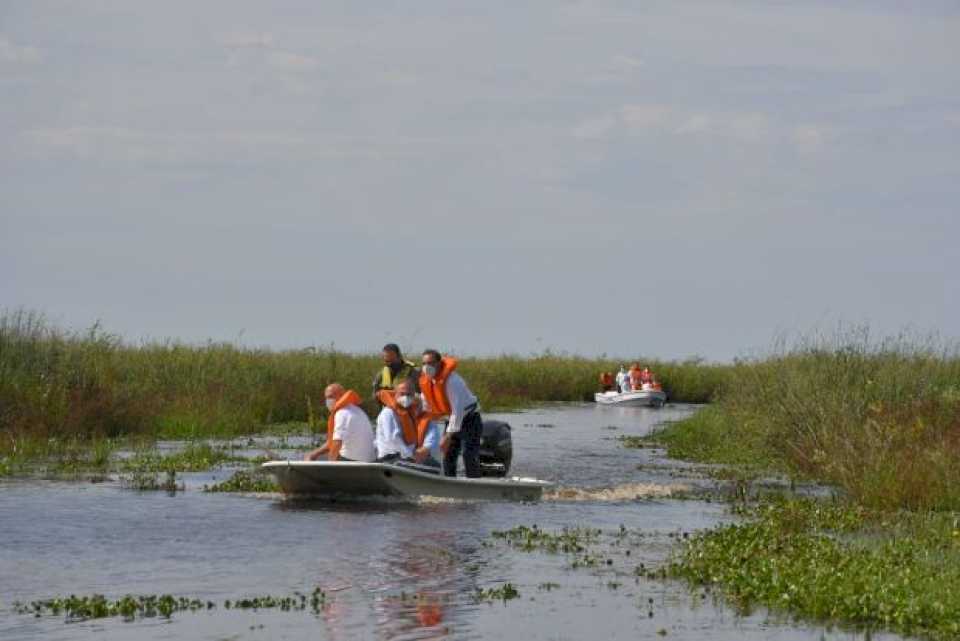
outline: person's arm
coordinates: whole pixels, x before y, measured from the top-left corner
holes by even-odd
[[[421,463],[427,459],[438,445],[440,440],[440,427],[438,423],[432,421],[429,426],[424,436],[424,441],[421,447],[416,449],[413,456],[416,462]]]
[[[338,439],[333,439],[329,449],[328,460],[333,461],[338,461],[342,447],[342,440]]]
[[[477,401],[468,389],[464,380],[460,375],[454,372],[450,376],[447,381],[446,388],[451,411],[447,428],[447,433],[459,432],[464,416],[464,411],[467,406]]]
[[[382,368],[377,374],[373,380],[373,388],[372,395],[374,399],[379,403],[377,396],[380,386],[382,382],[382,373],[383,375]]]

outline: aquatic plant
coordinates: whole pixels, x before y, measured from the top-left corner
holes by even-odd
[[[744,611],[760,605],[812,619],[882,627],[907,634],[937,639],[957,638],[960,633],[960,531],[956,515],[877,511],[850,505],[826,503],[808,499],[775,499],[757,506],[737,508],[750,519],[745,523],[727,525],[693,536],[679,549],[669,567],[669,574],[698,586],[715,586]]]
[[[479,602],[486,601],[488,602],[498,600],[505,602],[512,599],[518,598],[521,595],[512,583],[507,582],[497,587],[484,589],[478,588],[475,593],[475,599]]]
[[[215,609],[217,604],[209,600],[167,594],[157,595],[125,595],[113,600],[101,594],[85,596],[73,595],[33,601],[29,603],[14,602],[13,609],[15,613],[23,615],[29,614],[38,617],[46,615],[64,616],[67,622],[113,617],[122,617],[126,622],[139,618],[163,617],[169,619],[177,612],[195,612]],[[286,596],[263,596],[243,597],[223,601],[221,605],[224,609],[251,610],[274,609],[282,611],[301,611],[310,610],[317,614],[327,605],[327,595],[320,587],[316,587],[309,595],[298,591]]]
[[[268,493],[280,492],[280,488],[272,477],[257,471],[238,470],[228,479],[210,486],[204,485],[203,492],[235,492]]]

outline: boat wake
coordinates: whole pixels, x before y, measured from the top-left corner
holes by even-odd
[[[590,488],[562,487],[543,492],[542,501],[606,501],[610,502],[659,498],[670,498],[684,495],[690,492],[691,488],[683,484],[630,483],[606,488]]]

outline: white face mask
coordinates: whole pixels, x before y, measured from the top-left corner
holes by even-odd
[[[437,373],[437,369],[436,365],[428,364],[423,365],[423,371],[427,376],[432,378],[435,377]]]
[[[401,407],[406,408],[410,407],[413,402],[413,397],[410,395],[401,395],[397,397],[398,403]]]
[[[329,411],[333,410],[336,403],[336,399],[328,398],[326,399],[325,400],[326,406]]]

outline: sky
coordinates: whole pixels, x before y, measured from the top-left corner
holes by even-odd
[[[59,327],[80,329],[96,322],[129,340],[233,341],[246,346],[282,349],[321,345],[370,353],[395,340],[408,352],[428,347],[469,355],[554,352],[726,360],[768,348],[777,337],[842,324],[864,324],[880,335],[908,329],[957,338],[960,325],[960,2],[801,2],[733,0],[638,2],[322,2],[303,0],[136,3],[125,0],[0,0],[0,309],[38,311]]]

